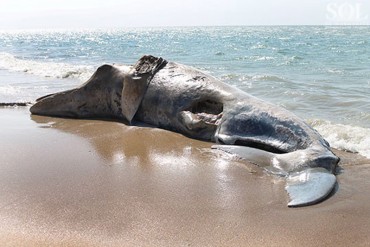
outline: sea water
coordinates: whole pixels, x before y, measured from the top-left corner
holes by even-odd
[[[0,103],[19,102],[34,102],[36,98],[46,94],[73,88],[86,81],[101,64],[132,64],[144,54],[150,54],[196,67],[250,94],[288,109],[304,119],[316,129],[330,142],[333,147],[359,153],[370,159],[370,26],[283,26],[261,27],[236,26],[234,27],[184,27],[116,29],[112,30],[62,30],[0,31]]]

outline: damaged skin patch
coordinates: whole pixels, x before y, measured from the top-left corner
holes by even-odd
[[[180,122],[182,122],[187,129],[191,131],[196,131],[200,132],[203,138],[207,138],[211,139],[214,135],[216,131],[218,126],[221,122],[223,114],[223,104],[219,102],[211,100],[205,100],[196,102],[190,107],[186,110],[180,112],[179,116]]]

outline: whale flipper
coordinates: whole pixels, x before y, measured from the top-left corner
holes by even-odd
[[[315,168],[308,167],[302,168],[302,170],[290,172],[279,169],[279,164],[282,160],[279,154],[275,154],[262,150],[244,146],[230,145],[213,145],[212,148],[221,150],[238,156],[258,165],[273,174],[287,177],[286,178],[286,186],[285,188],[288,193],[290,201],[287,206],[291,207],[308,206],[319,202],[325,199],[333,190],[336,184],[336,177],[326,169],[321,167],[313,167]],[[290,161],[294,163],[294,160]]]
[[[334,188],[336,184],[336,177],[325,169],[320,167],[313,168],[308,168],[302,171],[296,172],[289,175],[287,179],[287,183],[285,188],[288,193],[290,200],[288,204],[289,207],[295,207],[311,205],[319,202],[326,198],[330,194]]]
[[[124,79],[124,83],[122,91],[121,101],[122,113],[128,122],[131,122],[139,107],[149,85],[151,79],[161,68],[167,64],[166,60],[160,57],[158,58],[148,55],[149,56],[144,56],[135,64],[130,72],[126,75]]]

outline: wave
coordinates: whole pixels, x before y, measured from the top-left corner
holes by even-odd
[[[318,120],[309,121],[312,127],[316,129],[330,144],[334,148],[341,150],[353,152],[358,153],[363,156],[370,159],[370,129],[360,127],[341,124],[335,124],[328,121]]]
[[[258,44],[256,45],[252,45],[254,46],[250,47],[251,50],[258,49],[263,49],[267,48],[267,45],[263,44]]]
[[[247,60],[256,62],[263,61],[268,61],[277,59],[275,57],[267,56],[263,56],[253,55],[255,56],[250,56],[236,57],[235,59],[236,61],[241,60]]]
[[[4,103],[0,102],[0,107],[20,107],[31,106],[32,104],[32,102],[18,102]]]
[[[266,81],[281,82],[288,82],[290,83],[291,81],[283,77],[281,77],[274,75],[263,74],[257,75],[229,74],[225,74],[220,76],[221,80],[232,81],[236,81],[243,82],[247,81],[260,82]]]
[[[252,80],[255,81],[266,81],[283,82],[292,82],[288,80],[282,77],[281,77],[274,75],[254,75],[253,77],[252,75]]]
[[[38,76],[49,78],[66,78],[77,79],[81,81],[85,81],[90,78],[94,71],[93,66],[75,65],[65,63],[49,62],[37,61],[33,60],[21,59],[11,54],[4,52],[0,52],[0,67],[8,70],[29,73]]]
[[[275,60],[275,57],[267,56],[252,56],[251,59],[255,61],[264,61]]]

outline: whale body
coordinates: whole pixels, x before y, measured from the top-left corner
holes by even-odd
[[[192,67],[169,61],[162,58],[148,55],[140,58],[134,66],[122,66],[104,65],[98,68],[89,80],[78,88],[41,97],[30,109],[32,114],[61,117],[84,118],[108,118],[124,120],[130,123],[134,120],[139,121],[165,129],[181,133],[187,136],[216,143],[212,148],[235,154],[262,167],[271,173],[286,177],[286,189],[290,198],[288,206],[301,206],[314,204],[325,199],[335,187],[336,179],[334,174],[339,158],[333,154],[328,143],[323,139],[319,133],[294,114],[285,109],[261,100],[246,93]]]

